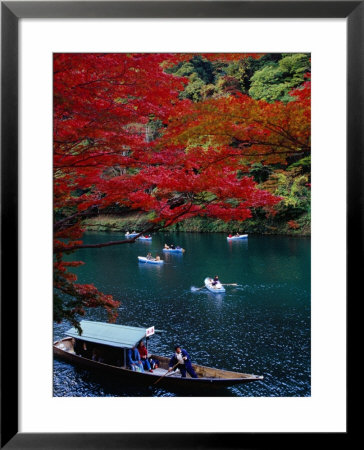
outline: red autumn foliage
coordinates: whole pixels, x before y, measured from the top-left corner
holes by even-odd
[[[199,103],[179,99],[179,94],[184,88],[186,79],[165,72],[163,68],[189,58],[188,54],[101,54],[54,54],[54,206],[57,217],[54,226],[54,249],[56,256],[54,271],[56,290],[75,299],[76,303],[57,319],[74,318],[76,314],[83,314],[86,307],[105,306],[113,321],[118,303],[109,296],[100,292],[92,285],[78,285],[75,276],[66,269],[77,265],[63,262],[63,254],[82,247],[82,218],[100,213],[113,206],[155,213],[147,231],[163,228],[181,220],[198,215],[230,220],[244,220],[251,217],[251,208],[264,207],[270,210],[280,199],[258,188],[252,178],[242,175],[244,169],[254,160],[269,162],[282,161],[289,155],[309,148],[309,83],[291,93],[298,100],[285,104],[278,102],[270,104],[239,94],[209,100]],[[206,54],[207,59],[229,61],[249,56],[258,58],[262,55],[246,54]],[[157,120],[161,122],[160,136],[150,142],[146,133],[147,126]]]
[[[289,227],[289,228],[293,229],[297,229],[301,227],[300,226],[296,221],[292,220],[288,221],[287,223]]]

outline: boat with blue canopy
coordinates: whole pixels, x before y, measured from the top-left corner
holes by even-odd
[[[170,358],[148,353],[148,342],[151,336],[162,331],[156,330],[154,326],[147,328],[129,326],[82,320],[80,324],[82,331],[81,336],[77,328],[70,328],[63,339],[54,342],[53,349],[55,357],[92,371],[100,371],[111,377],[117,377],[120,381],[135,385],[162,387],[169,389],[180,388],[191,390],[195,389],[224,387],[249,382],[263,380],[263,376],[248,374],[213,368],[196,364],[192,364],[198,378],[182,377],[177,367],[175,371],[168,372]],[[127,351],[136,346],[145,338],[148,356],[158,363],[158,367],[151,372],[147,371],[142,372],[134,371],[127,365]]]

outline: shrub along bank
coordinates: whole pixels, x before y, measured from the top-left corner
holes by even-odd
[[[215,232],[234,233],[245,233],[267,235],[285,235],[310,236],[310,221],[308,214],[302,215],[295,221],[286,222],[278,217],[274,217],[267,219],[261,211],[255,211],[254,217],[243,222],[233,221],[226,222],[218,219],[213,219],[201,217],[196,217],[177,223],[165,230],[170,232],[174,231],[185,232],[200,232],[211,233]],[[142,231],[148,224],[148,216],[146,215],[134,215],[127,217],[119,217],[111,215],[105,215],[85,220],[84,223],[85,229],[89,231],[111,232]]]

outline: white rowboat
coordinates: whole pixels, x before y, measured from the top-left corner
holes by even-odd
[[[206,277],[204,281],[205,285],[207,289],[214,293],[221,293],[225,292],[225,289],[219,281],[216,285],[212,285],[213,279],[209,277]]]
[[[149,259],[146,257],[138,256],[138,258],[139,262],[153,264],[163,264],[164,262],[164,260],[161,260]]]

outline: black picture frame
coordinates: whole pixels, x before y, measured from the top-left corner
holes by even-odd
[[[18,313],[18,181],[18,45],[18,21],[23,18],[237,18],[346,18],[347,24],[347,219],[347,306],[359,286],[359,281],[363,271],[363,263],[356,260],[355,254],[363,248],[363,195],[364,89],[364,1],[239,1],[228,1],[55,1],[5,1],[1,3],[1,231],[1,448],[14,449],[102,449],[163,448],[265,448],[278,443],[282,447],[304,444],[313,436],[309,433],[300,434],[298,442],[298,433],[288,434],[272,433],[141,433],[137,435],[130,433],[64,433],[19,433],[18,428],[18,331],[17,317]],[[346,445],[350,429],[350,411],[348,407],[347,432],[334,434],[336,444]],[[315,443],[328,442],[326,433],[314,433]],[[349,333],[346,348],[350,348]],[[347,374],[350,367],[347,358]],[[11,346],[6,344],[11,338]]]

